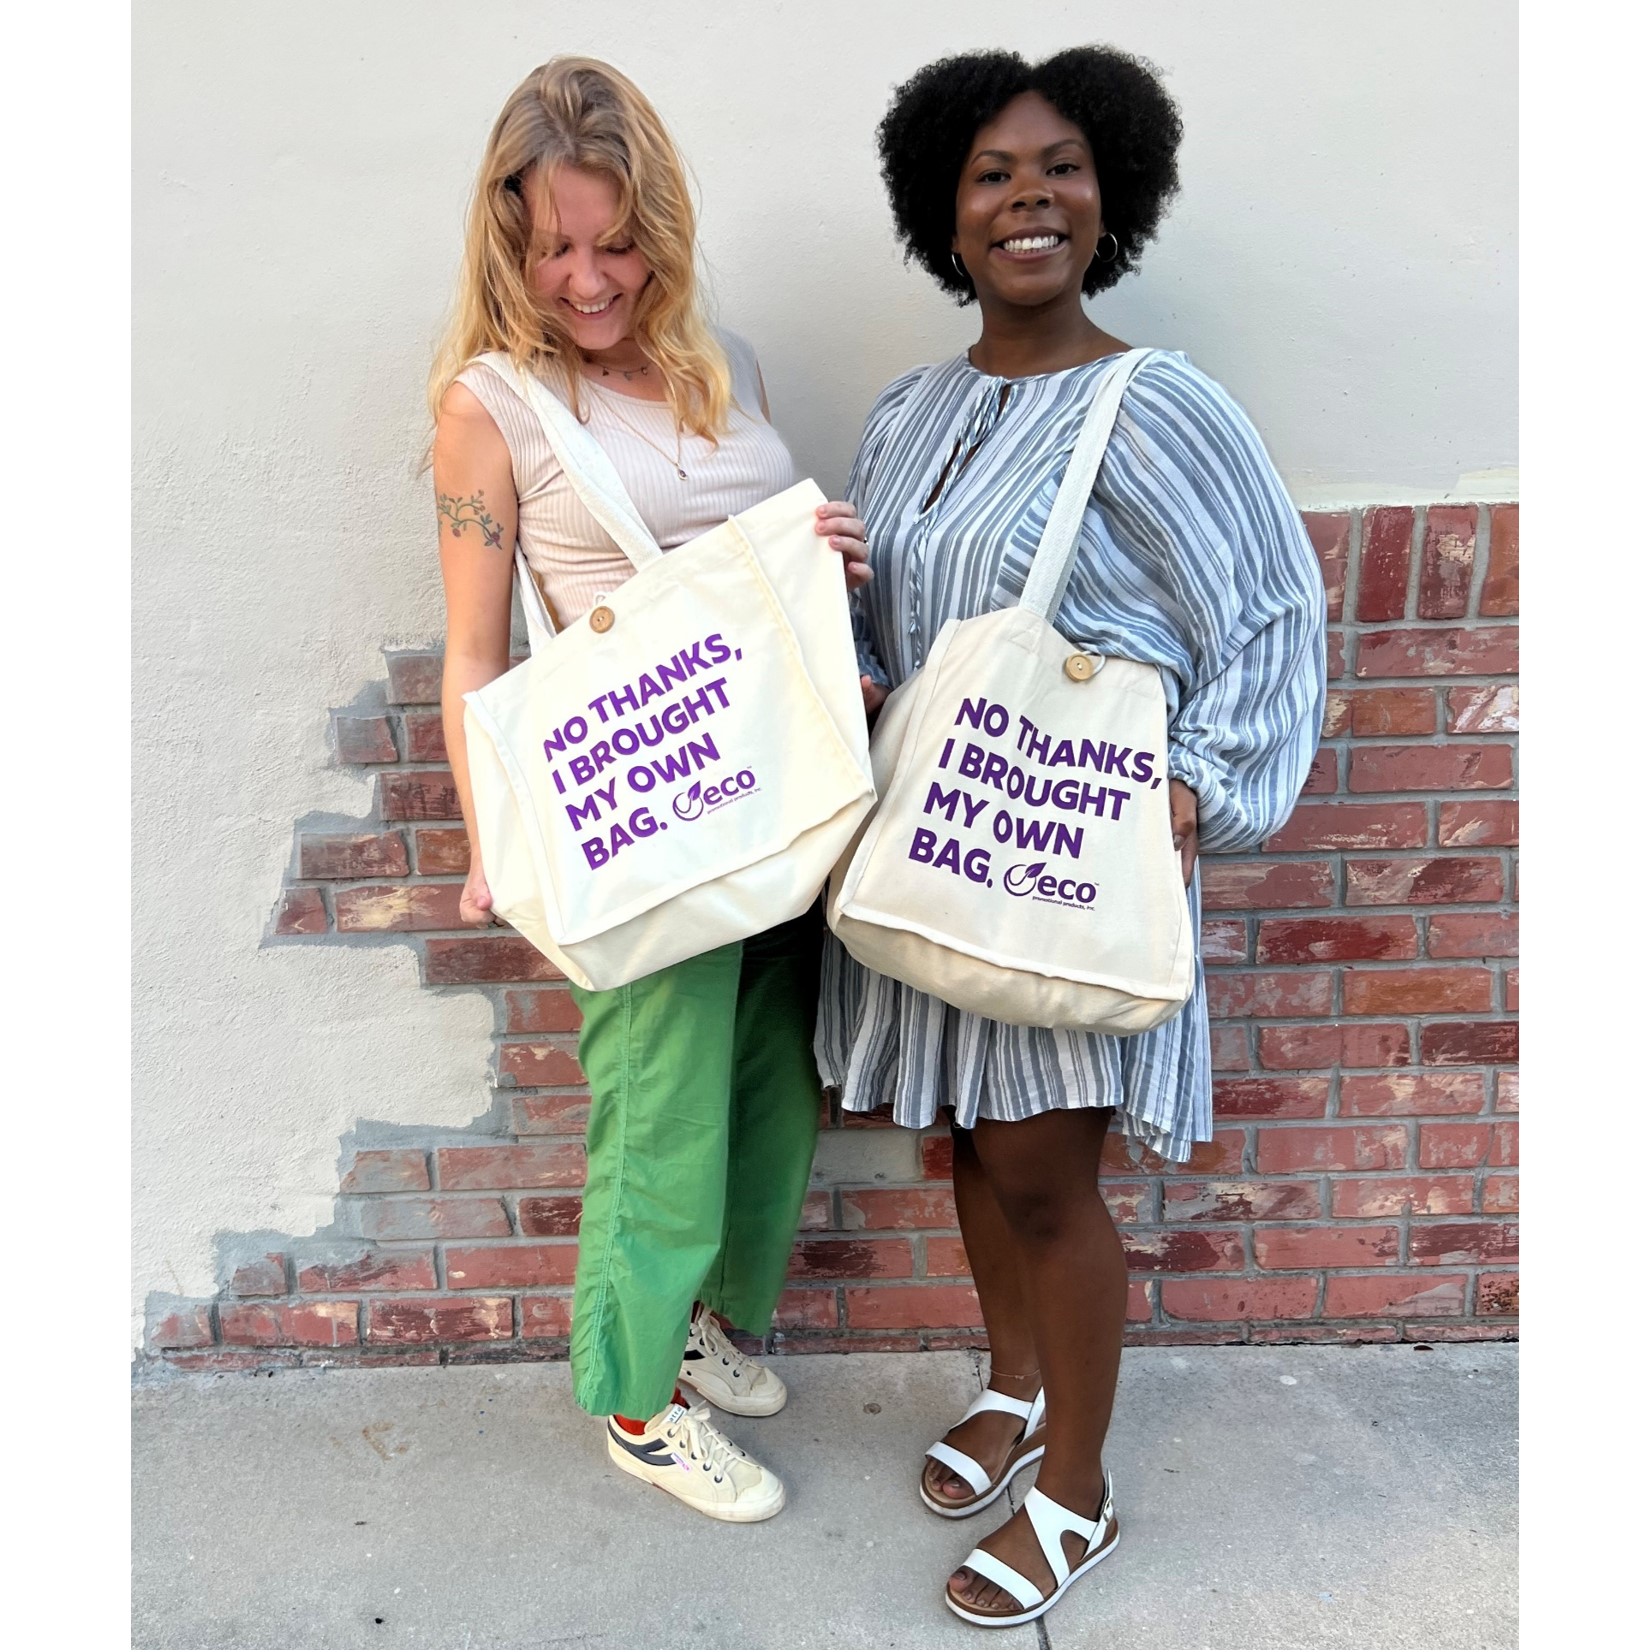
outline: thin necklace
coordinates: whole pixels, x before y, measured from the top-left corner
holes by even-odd
[[[610,412],[629,430],[672,465],[680,479],[688,480],[687,472],[682,464],[682,454],[681,450],[682,434],[679,424],[675,426],[676,432],[676,452],[674,457],[639,429],[620,412],[617,406],[610,403]]]

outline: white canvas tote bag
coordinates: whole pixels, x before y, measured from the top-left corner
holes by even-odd
[[[812,529],[821,490],[803,481],[664,555],[647,531],[601,446],[547,387],[497,353],[480,358],[515,385],[536,414],[576,493],[638,571],[559,636],[520,549],[516,566],[532,651],[530,659],[466,697],[465,726],[480,855],[497,912],[582,987],[611,988],[805,912],[873,801],[865,720],[840,559]]]
[[[1168,811],[1167,706],[1156,666],[1080,652],[1051,626],[1075,558],[1082,518],[1127,382],[1149,351],[1133,351],[1108,371],[1081,430],[1017,606],[944,624],[923,666],[885,702],[872,743],[873,774],[881,802],[831,878],[828,914],[832,929],[860,963],[973,1013],[1007,1023],[1125,1034],[1144,1032],[1173,1016],[1190,995],[1196,942]]]

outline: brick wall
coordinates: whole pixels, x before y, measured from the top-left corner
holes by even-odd
[[[1323,743],[1302,803],[1263,853],[1207,859],[1204,874],[1216,1085],[1216,1138],[1179,1169],[1133,1165],[1113,1138],[1103,1187],[1129,1252],[1131,1338],[1144,1342],[1374,1341],[1503,1337],[1515,1332],[1517,1165],[1516,771],[1517,507],[1463,505],[1308,516],[1330,597],[1331,689]],[[150,1317],[148,1351],[190,1367],[543,1358],[565,1353],[588,1101],[575,1057],[576,1012],[551,966],[522,939],[455,928],[466,846],[442,743],[435,653],[390,654],[384,710],[334,715],[338,759],[376,773],[376,814],[353,833],[300,833],[271,939],[405,933],[430,988],[485,992],[496,1005],[495,1100],[463,1143],[446,1134],[358,1151],[341,1168],[338,1229],[360,1238],[301,1241],[239,1267],[210,1302],[167,1303]],[[825,1113],[820,1157],[774,1339],[787,1349],[919,1349],[975,1344],[977,1315],[949,1187],[949,1139]]]

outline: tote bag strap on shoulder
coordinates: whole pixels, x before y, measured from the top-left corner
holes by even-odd
[[[1019,605],[1050,621],[1061,600],[1076,556],[1084,512],[1097,477],[1129,380],[1155,351],[1137,348],[1124,354],[1103,377],[1078,436],[1032,562]]]
[[[490,352],[477,357],[513,387],[536,417],[576,496],[639,572],[663,554],[648,530],[605,451],[573,413],[545,384],[520,369],[504,352]],[[541,592],[518,545],[516,567],[531,647],[535,652],[553,635],[554,627]]]

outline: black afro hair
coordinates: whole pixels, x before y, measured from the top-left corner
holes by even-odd
[[[1134,266],[1178,186],[1176,155],[1182,131],[1178,109],[1148,62],[1109,47],[1073,47],[1035,65],[1008,51],[959,54],[928,64],[899,87],[877,133],[881,167],[907,261],[917,260],[962,305],[974,299],[973,283],[959,274],[951,259],[957,183],[975,134],[1020,93],[1038,92],[1064,117],[1083,130],[1095,160],[1106,229],[1118,239],[1115,259],[1092,263],[1082,286],[1086,296],[1110,287]]]

